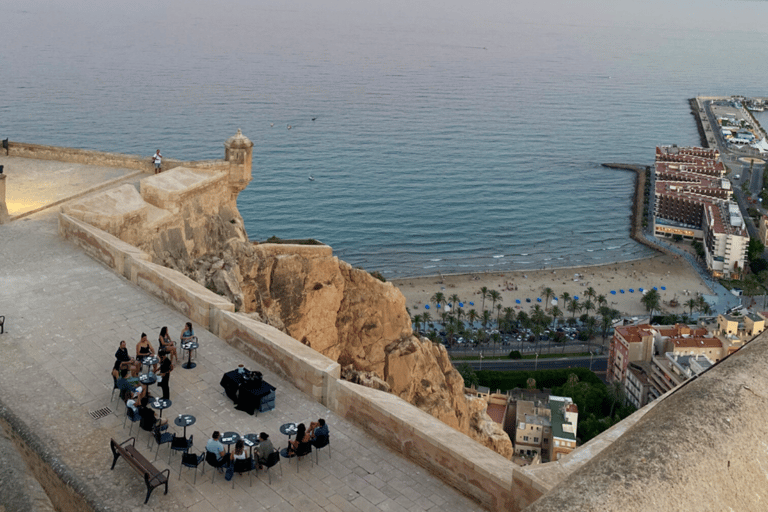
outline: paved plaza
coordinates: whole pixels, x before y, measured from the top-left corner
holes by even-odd
[[[197,422],[186,430],[195,437],[193,451],[200,454],[213,430],[247,433],[268,432],[276,447],[286,447],[287,439],[278,429],[285,422],[308,422],[324,416],[330,427],[332,452],[319,451],[319,464],[315,464],[315,454],[302,460],[298,474],[295,459],[285,459],[273,470],[271,486],[265,472],[254,472],[252,487],[247,476],[234,475],[234,487],[217,473],[212,484],[210,468],[193,483],[193,471],[184,467],[179,481],[180,457],[175,453],[168,466],[169,445],[161,445],[156,465],[160,469],[170,468],[169,495],[156,488],[147,506],[142,505],[146,489],[141,478],[121,459],[111,472],[110,437],[122,442],[128,438],[128,425],[123,429],[124,406],[110,400],[113,384],[110,374],[119,340],[125,340],[132,355],[141,333],[145,331],[156,350],[159,329],[166,325],[176,341],[187,318],[94,260],[57,235],[56,211],[47,210],[0,227],[0,315],[5,315],[5,334],[0,335],[0,397],[86,485],[106,508],[116,510],[187,510],[195,512],[245,510],[456,511],[479,510],[483,508],[399,454],[391,450],[361,428],[336,416],[287,382],[200,327],[194,326],[200,342],[195,369],[185,370],[177,363],[170,380],[172,407],[162,414],[169,419],[183,413],[195,415]],[[241,365],[263,372],[265,380],[277,388],[276,410],[251,416],[235,409],[219,384],[222,374]],[[148,433],[140,431],[136,447],[153,461],[155,448],[147,449]],[[115,411],[100,419],[92,419],[90,412],[106,407]],[[150,386],[155,397],[162,394],[157,386]],[[181,433],[183,429],[171,425],[170,431]]]

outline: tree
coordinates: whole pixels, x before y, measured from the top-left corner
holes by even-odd
[[[698,302],[696,298],[692,298],[686,301],[685,301],[684,305],[688,307],[689,309],[689,316],[693,314],[692,313],[693,309],[697,307]]]
[[[505,331],[511,330],[512,323],[514,322],[515,316],[515,310],[511,307],[505,307],[503,310],[505,323],[506,323]]]
[[[492,306],[491,310],[495,308],[496,302],[501,302],[502,298],[500,293],[496,290],[491,290],[488,294],[490,299],[492,300]]]
[[[470,327],[474,328],[474,324],[478,319],[479,317],[477,311],[474,309],[470,309],[467,315],[467,319],[470,324]]]
[[[610,308],[607,306],[601,306],[598,311],[601,317],[600,325],[603,343],[604,346],[606,341],[608,332],[613,324],[613,321],[621,317],[621,314],[618,310]]]
[[[568,307],[571,296],[568,292],[563,292],[561,296],[562,300],[563,307],[567,309]]]
[[[485,286],[484,286],[479,290],[482,298],[482,306],[481,308],[484,312],[484,302],[486,298],[488,295],[488,288]]]
[[[473,368],[467,363],[461,363],[456,369],[461,375],[464,381],[465,387],[473,387],[477,388],[479,384],[479,380],[477,375]]]
[[[430,300],[435,306],[439,308],[441,305],[445,303],[445,297],[443,293],[441,292],[437,292],[432,296]]]
[[[645,307],[650,314],[649,321],[650,324],[652,322],[653,312],[660,310],[660,296],[657,290],[650,289],[642,298],[641,301]]]
[[[497,329],[500,330],[500,319],[502,310],[502,306],[501,304],[497,304],[496,306],[497,314]]]
[[[415,325],[416,329],[416,331],[421,331],[420,327],[423,320],[423,319],[422,315],[418,314],[414,316],[412,320]]]
[[[458,321],[459,318],[460,312],[459,304],[460,300],[458,295],[454,293],[448,299],[452,305],[452,309],[455,317]]]
[[[595,305],[592,301],[588,299],[582,304],[582,308],[588,315],[591,310],[595,309]]]
[[[548,308],[548,306],[550,301],[550,297],[554,297],[554,293],[553,290],[549,287],[545,287],[543,291],[543,292],[545,296],[545,312]]]
[[[594,299],[596,296],[596,292],[592,286],[588,287],[585,293],[585,296],[589,299]]]
[[[751,262],[760,258],[765,250],[765,247],[761,240],[757,238],[750,238],[748,245],[748,261]]]
[[[696,307],[699,312],[704,315],[709,315],[711,312],[711,308],[709,304],[701,294],[697,299],[697,305]]]
[[[428,323],[430,326],[431,327],[432,318],[429,312],[424,312],[422,315],[422,320],[425,326],[426,329]]]
[[[484,310],[482,313],[482,321],[483,329],[486,329],[489,322],[491,318],[491,314],[489,310]]]
[[[449,346],[453,346],[454,337],[456,334],[457,330],[456,326],[453,321],[449,321],[448,324],[445,329],[446,335],[448,339],[448,342]]]
[[[561,315],[562,317],[562,312],[558,306],[553,306],[552,312],[551,312],[553,320],[553,329],[557,328],[556,327],[557,320]]]
[[[579,303],[574,299],[575,300],[571,300],[567,307],[568,311],[572,312],[572,318],[575,318],[576,313],[580,311],[581,307]]]
[[[604,295],[598,295],[596,299],[596,300],[598,307],[603,306],[607,304],[606,296]]]

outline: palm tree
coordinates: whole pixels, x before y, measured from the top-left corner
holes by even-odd
[[[477,311],[474,309],[470,309],[467,315],[467,318],[470,324],[470,328],[474,328],[474,324],[478,319],[479,317]]]
[[[431,316],[429,312],[424,312],[422,315],[422,320],[426,328],[429,323],[432,328],[431,324],[432,320]]]
[[[497,290],[491,290],[488,294],[490,298],[492,301],[492,309],[494,309],[496,304],[496,302],[500,302],[502,300],[501,295]]]
[[[501,304],[497,304],[496,306],[497,314],[497,329],[501,330],[500,329],[500,319],[502,310],[502,306]]]
[[[558,306],[553,306],[552,312],[553,322],[553,329],[555,329],[557,320],[562,314],[562,312]]]
[[[457,331],[455,324],[453,322],[449,322],[445,329],[448,340],[449,346],[453,346],[453,343],[454,337]]]
[[[652,289],[642,297],[641,301],[647,310],[650,314],[649,319],[649,323],[652,323],[653,312],[660,310],[660,296],[658,291]]]
[[[571,300],[567,307],[568,311],[572,312],[572,318],[575,318],[575,314],[581,310],[581,305],[575,300]]]
[[[484,310],[482,313],[482,321],[483,329],[487,329],[487,325],[491,318],[491,314],[489,310]]]
[[[570,298],[571,298],[570,294],[567,292],[563,292],[561,296],[563,302],[563,307],[566,308],[568,307]]]
[[[697,308],[698,302],[696,298],[691,298],[684,303],[685,306],[689,307],[689,316],[692,315],[692,309]]]
[[[416,329],[416,331],[421,331],[420,326],[423,320],[423,319],[422,315],[418,314],[414,316],[412,320],[415,325]]]
[[[703,296],[699,296],[697,299],[697,308],[702,314],[707,315],[711,313],[711,308],[710,306],[704,298]]]
[[[454,316],[458,319],[459,304],[460,300],[458,295],[454,293],[448,299],[452,305],[453,313],[454,311]]]
[[[598,295],[596,299],[596,300],[598,307],[601,306],[605,305],[607,304],[607,300],[605,295]]]
[[[585,296],[590,299],[594,299],[596,296],[596,292],[593,287],[590,286],[585,292]]]
[[[588,314],[593,309],[595,309],[595,305],[592,301],[588,299],[581,306],[584,311]]]
[[[441,292],[437,292],[431,297],[430,301],[435,304],[439,309],[440,305],[445,303],[445,297],[443,293]]]
[[[548,308],[548,306],[550,301],[550,297],[554,296],[554,294],[553,290],[549,287],[545,287],[543,291],[543,292],[545,296],[545,312]]]
[[[601,317],[601,321],[600,324],[603,341],[604,346],[606,341],[608,332],[613,324],[614,320],[621,317],[621,314],[618,310],[610,308],[607,306],[601,306],[598,311]]]
[[[509,331],[513,322],[514,322],[515,312],[512,307],[507,307],[503,309],[503,310],[506,326],[505,330]]]
[[[485,286],[484,286],[479,290],[482,298],[482,306],[481,308],[484,312],[484,303],[485,299],[488,295],[488,288]]]

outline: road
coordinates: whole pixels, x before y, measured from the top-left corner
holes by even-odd
[[[575,367],[579,367],[590,368],[590,357],[569,358],[565,357],[563,358],[550,358],[534,360],[527,359],[523,360],[502,360],[482,361],[476,360],[464,361],[476,370],[514,371],[544,369],[559,369]],[[591,357],[591,369],[595,372],[605,372],[607,369],[607,363],[608,355]],[[453,360],[454,366],[460,365],[463,361],[457,360]]]

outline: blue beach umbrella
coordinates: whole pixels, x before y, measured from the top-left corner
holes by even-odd
[[[522,302],[518,299],[517,299],[514,301],[518,304],[519,304]]]
[[[439,310],[441,308],[441,304],[438,303],[436,306]]]
[[[452,306],[453,308],[452,303],[447,303],[447,307],[452,308]]]
[[[531,299],[529,298],[527,298],[525,299],[527,303],[530,303],[531,301]]]
[[[574,300],[578,301],[579,299],[579,297],[578,296],[574,296],[573,299]]]
[[[622,289],[620,289],[620,293],[623,294],[626,292]]]
[[[644,289],[642,288],[637,289],[639,290],[639,292],[643,293]]]
[[[665,286],[661,286],[662,291],[663,290],[666,290],[666,287]]]
[[[658,291],[657,286],[656,288],[654,285],[653,290]]]
[[[611,290],[610,292],[612,295],[616,295],[616,291],[615,290]]]
[[[470,301],[469,304],[470,306],[474,306],[474,303]]]
[[[539,299],[537,296],[537,302],[541,302],[542,301],[540,297]]]
[[[463,308],[464,307],[464,303],[460,302],[459,303],[459,307]]]
[[[426,304],[425,307],[425,309],[430,309],[430,305]]]
[[[634,293],[634,289],[629,288],[631,289],[627,290],[631,293]]]

